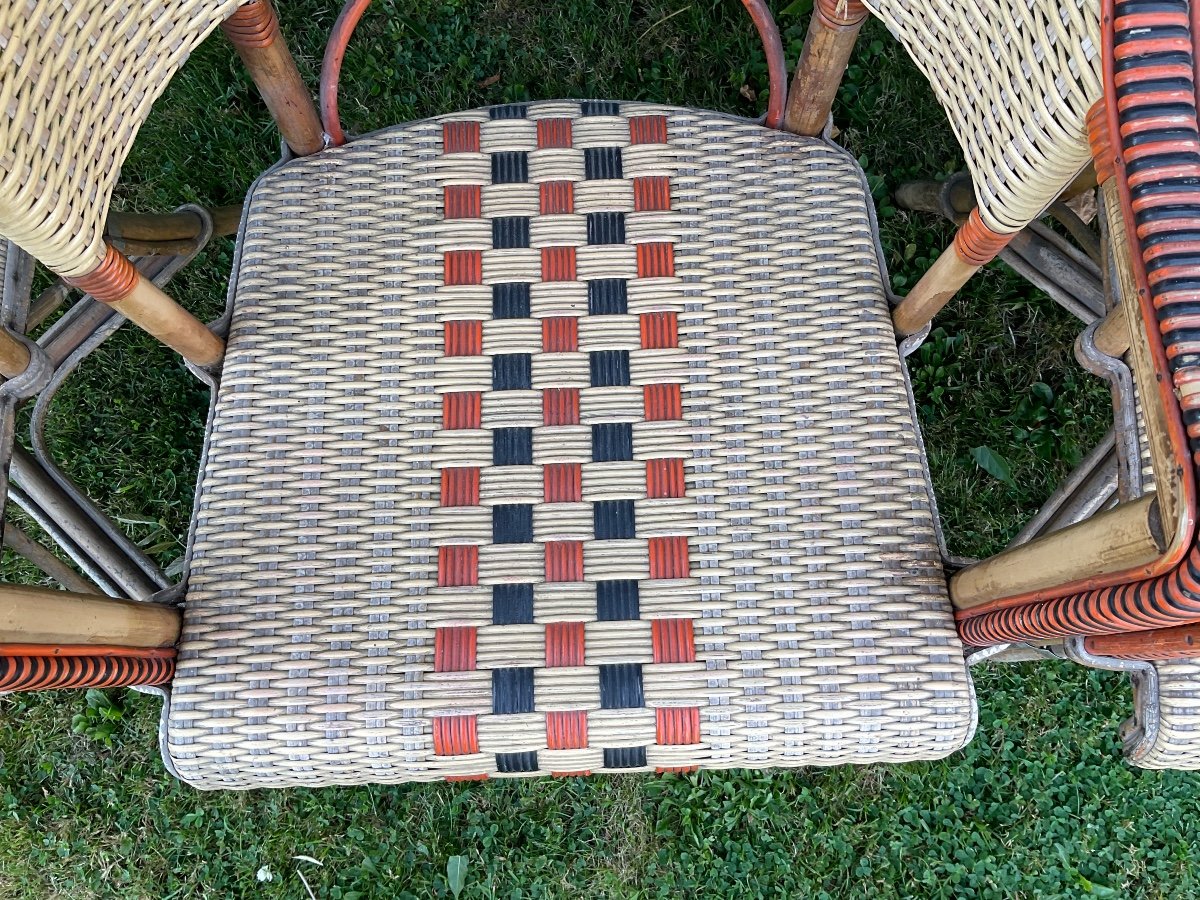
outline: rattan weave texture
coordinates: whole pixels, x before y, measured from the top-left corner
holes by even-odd
[[[183,778],[209,788],[388,782],[523,774],[879,762],[944,757],[972,735],[974,700],[947,598],[913,416],[889,320],[863,173],[835,147],[710,113],[639,104],[560,102],[501,107],[400,126],[267,173],[252,190],[235,278],[232,329],[199,489],[184,629],[170,709],[168,751]]]
[[[152,104],[196,45],[245,0],[157,0],[152,4],[129,3],[124,0],[12,0],[0,8],[0,232],[56,271],[67,276],[83,275],[103,261],[102,231],[111,196],[123,163]]]
[[[1085,122],[1087,112],[1101,96],[1099,3],[1095,0],[863,0],[866,5],[885,22],[929,80],[962,147],[974,183],[983,222],[996,233],[1016,232],[1038,216],[1091,161]]]
[[[1200,770],[1200,659],[1154,663],[1158,673],[1159,689],[1159,723],[1154,742],[1150,747],[1138,747],[1134,764],[1141,768],[1177,770]]]

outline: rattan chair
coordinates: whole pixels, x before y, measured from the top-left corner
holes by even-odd
[[[1200,160],[1194,106],[1155,95],[1155,70],[1130,63],[1124,46],[1169,55],[1170,77],[1192,89],[1187,15],[1164,2],[1119,4],[1151,37],[1113,23],[1112,0],[818,0],[790,93],[779,36],[763,3],[744,0],[763,39],[772,83],[764,121],[656,104],[582,100],[520,103],[444,115],[347,139],[337,118],[337,70],[366,0],[348,3],[326,53],[319,118],[266,0],[172,0],[148,12],[109,0],[25,0],[0,14],[0,233],[9,239],[0,350],[0,428],[13,498],[58,539],[83,576],[9,526],[5,541],[59,579],[66,592],[7,585],[0,596],[0,687],[139,686],[164,692],[163,754],[169,769],[198,788],[230,788],[904,761],[945,757],[970,741],[977,720],[969,663],[1060,645],[1081,664],[1131,670],[1139,690],[1129,756],[1142,765],[1200,766],[1190,715],[1197,668],[1190,655],[1195,487],[1187,439],[1193,406],[1191,181]],[[1108,300],[1081,337],[1082,355],[1113,382],[1121,479],[1104,477],[1107,454],[1094,454],[1014,548],[957,572],[946,557],[903,357],[918,346],[940,306],[1092,170],[1102,194]],[[179,352],[214,391],[183,580],[173,585],[56,469],[35,437],[33,454],[11,443],[17,406],[42,400],[124,316]],[[109,215],[109,198],[138,127],[189,51],[219,25],[241,53],[289,148],[252,186],[241,214],[226,317],[206,327],[161,288],[209,233],[235,228],[195,208],[159,218]],[[859,27],[871,11],[884,21],[929,78],[962,145],[974,187],[954,243],[903,301],[889,296],[866,178],[827,132],[831,104]],[[88,295],[34,341],[27,334],[70,285]],[[29,308],[31,256],[64,279]]]

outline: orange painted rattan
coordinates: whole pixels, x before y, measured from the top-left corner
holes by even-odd
[[[269,47],[281,38],[280,25],[276,14],[270,3],[265,0],[253,0],[245,5],[240,7],[220,25],[222,31],[235,46],[246,48],[262,48]]]
[[[971,212],[966,222],[959,228],[954,237],[953,246],[958,257],[969,265],[981,267],[994,260],[1013,238],[1015,234],[1000,234],[985,226],[978,208],[974,208]]]
[[[85,275],[64,279],[71,285],[91,295],[94,299],[108,303],[116,302],[128,296],[137,283],[139,275],[136,269],[128,258],[111,246],[107,246],[106,256],[99,266]]]

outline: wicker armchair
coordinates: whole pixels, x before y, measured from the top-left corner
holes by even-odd
[[[0,15],[1,234],[10,239],[0,351],[0,431],[17,502],[42,514],[86,576],[21,543],[68,591],[5,586],[0,594],[0,686],[8,690],[83,685],[146,685],[165,692],[163,755],[170,770],[202,789],[939,759],[971,740],[976,714],[969,662],[1010,657],[1016,645],[1061,645],[1082,664],[1129,669],[1139,685],[1130,757],[1146,765],[1200,765],[1187,720],[1195,669],[1189,657],[1195,492],[1186,429],[1193,403],[1188,223],[1195,110],[1163,109],[1121,50],[1137,39],[1094,0],[818,0],[790,93],[778,34],[763,3],[745,0],[771,64],[771,105],[763,122],[657,104],[590,100],[519,103],[439,116],[348,139],[337,118],[337,71],[366,0],[349,2],[327,51],[319,118],[266,0],[166,2],[149,14],[109,1],[28,0]],[[1105,312],[1083,335],[1084,356],[1112,376],[1125,474],[1143,445],[1153,467],[1085,504],[1056,500],[1054,524],[996,557],[955,572],[947,561],[904,363],[938,310],[974,272],[1011,246],[1094,163],[1101,190],[1110,286]],[[16,406],[53,388],[123,315],[182,354],[214,392],[183,581],[171,584],[44,457],[11,445]],[[204,326],[161,289],[212,222],[202,211],[147,219],[109,217],[109,197],[139,124],[189,51],[219,24],[238,49],[280,127],[288,152],[251,187],[240,221],[226,317]],[[890,297],[864,173],[827,134],[830,106],[856,34],[869,12],[880,16],[930,79],[964,149],[975,193],[953,244],[905,299]],[[27,285],[31,255],[89,296],[34,342]],[[1188,19],[1130,0],[1117,13],[1175,35]],[[1148,99],[1106,104],[1116,88]]]

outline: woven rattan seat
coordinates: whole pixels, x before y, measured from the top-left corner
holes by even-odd
[[[974,729],[974,701],[941,570],[930,490],[883,286],[868,189],[854,160],[833,145],[711,113],[642,104],[557,102],[497,107],[399,126],[267,172],[250,192],[232,288],[232,326],[199,486],[184,625],[169,712],[168,754],[181,776],[202,788],[385,782],[508,775],[901,761],[942,757],[965,744]]]

